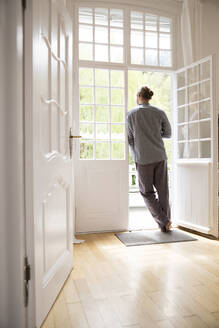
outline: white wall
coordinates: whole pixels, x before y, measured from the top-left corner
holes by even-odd
[[[219,87],[219,43],[218,39],[219,23],[219,0],[184,0],[191,4],[190,11],[190,20],[187,22],[191,24],[191,26],[186,26],[186,30],[182,31],[180,26],[181,35],[180,33],[179,36],[181,43],[184,35],[184,40],[186,47],[185,51],[190,52],[191,50],[187,41],[191,36],[192,45],[193,46],[191,59],[193,57],[192,61],[197,61],[202,58],[206,57],[210,55],[214,55],[215,63],[215,74],[217,85]],[[178,68],[190,64],[192,62],[186,63],[185,57],[184,60],[180,49],[178,51]],[[217,99],[217,109],[219,105],[219,97]]]
[[[7,275],[7,269],[6,246],[6,228],[7,228],[5,219],[7,211],[6,208],[6,195],[4,191],[6,184],[6,179],[5,175],[6,169],[6,163],[4,159],[5,148],[6,140],[6,129],[5,125],[6,117],[6,112],[4,111],[5,105],[6,100],[4,96],[4,83],[3,78],[5,75],[5,66],[4,68],[5,56],[4,47],[0,47],[0,148],[1,152],[0,161],[0,179],[1,183],[0,186],[1,190],[0,201],[0,221],[1,225],[0,232],[0,266],[1,270],[0,277],[1,277],[0,282],[0,326],[6,327],[7,322],[7,318],[3,314],[7,311],[8,301],[8,296],[7,292],[8,286],[8,280],[4,279]],[[0,39],[2,45],[4,40],[5,32],[5,10],[3,0],[0,3]]]
[[[219,113],[219,95],[218,91],[219,85],[219,35],[218,37],[219,29],[219,0],[206,0],[202,2],[202,23],[201,36],[202,40],[201,49],[201,57],[205,57],[214,53],[215,57],[215,66],[216,86],[215,92],[216,94],[216,108]]]
[[[25,328],[24,315],[25,313],[23,304],[23,282],[24,230],[23,191],[23,139],[22,80],[22,49],[21,0],[0,0],[0,108],[0,147],[1,151],[0,162],[0,261],[0,328]]]
[[[123,4],[127,4],[132,6],[134,8],[137,6],[143,6],[152,9],[156,9],[164,11],[166,11],[172,14],[174,13],[178,13],[178,12],[181,7],[181,5],[180,1],[176,0],[135,0],[134,2],[131,0],[119,0],[121,1],[115,0],[67,0],[67,2],[72,1],[72,3],[93,3],[101,5],[101,3],[105,2],[108,3],[114,3],[118,6]]]

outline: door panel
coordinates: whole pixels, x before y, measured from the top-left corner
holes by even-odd
[[[50,309],[73,266],[72,242],[73,234],[73,199],[72,195],[73,187],[73,169],[69,151],[69,130],[72,124],[71,108],[72,86],[71,76],[72,72],[72,23],[63,2],[50,0],[33,0],[33,128],[34,176],[34,215],[35,237],[34,241],[35,249],[35,285],[36,307],[36,327],[39,327]]]
[[[115,161],[80,161],[77,178],[76,209],[76,232],[82,232],[95,231],[126,230],[128,227],[128,188],[127,165],[126,161],[121,162]]]
[[[68,218],[67,213],[67,208],[69,205],[67,202],[69,192],[69,188],[67,188],[58,182],[52,187],[43,203],[43,230],[44,252],[44,272],[48,272],[53,265],[64,252],[68,246],[67,234],[66,234]],[[54,214],[54,208],[56,212]]]
[[[178,199],[178,208],[177,223],[183,226],[197,230],[204,233],[209,233],[211,229],[213,222],[211,222],[212,216],[212,210],[210,206],[212,199],[211,191],[210,187],[211,181],[211,173],[212,167],[211,163],[200,163],[202,164],[194,163],[188,164],[179,164],[177,170],[177,175],[178,185],[177,189]]]

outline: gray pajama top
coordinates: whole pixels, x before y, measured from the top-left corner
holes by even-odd
[[[129,112],[127,116],[127,120],[128,142],[130,146],[133,159],[136,163],[144,165],[161,161],[167,159],[167,157],[164,145],[162,138],[171,138],[171,126],[167,117],[164,111],[149,104],[141,104]]]

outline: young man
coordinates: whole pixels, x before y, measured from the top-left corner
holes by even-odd
[[[167,156],[162,138],[171,138],[171,127],[165,112],[157,108],[150,105],[149,102],[153,95],[153,91],[144,85],[137,94],[137,102],[138,106],[129,112],[127,118],[128,136],[128,140],[131,150],[133,159],[136,165],[138,174],[139,188],[141,194],[149,210],[163,233],[170,231],[171,227],[168,181]]]

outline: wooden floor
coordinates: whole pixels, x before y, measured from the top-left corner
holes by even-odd
[[[82,235],[86,243],[74,245],[74,252],[75,266],[45,321],[42,328],[66,328],[70,327],[77,328],[119,328],[123,327],[142,328],[188,328],[219,327],[219,242],[198,236],[198,241],[130,247],[126,247],[112,233],[98,234]]]

